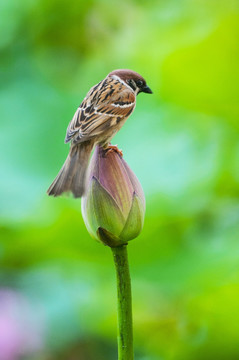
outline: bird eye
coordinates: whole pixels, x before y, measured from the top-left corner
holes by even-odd
[[[138,80],[137,79],[136,84],[139,88],[143,86],[143,81],[142,80]]]

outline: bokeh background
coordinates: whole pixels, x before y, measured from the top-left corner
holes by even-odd
[[[60,168],[68,152],[68,146],[63,143],[67,125],[89,88],[102,79],[113,69],[130,68],[142,74],[154,92],[153,96],[140,93],[135,111],[114,140],[124,152],[124,157],[142,183],[147,198],[147,209],[144,229],[140,237],[129,244],[129,253],[132,276],[136,360],[230,360],[239,359],[238,337],[239,333],[239,152],[238,132],[239,37],[239,2],[235,0],[168,0],[128,1],[90,0],[86,1],[40,0],[0,0],[0,79],[0,158],[0,360],[7,360],[104,360],[117,358],[116,335],[116,296],[114,268],[110,250],[91,239],[86,230],[81,216],[80,201],[65,197],[55,199],[47,197],[46,190]]]

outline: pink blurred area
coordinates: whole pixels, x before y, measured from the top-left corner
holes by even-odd
[[[44,326],[38,309],[34,309],[34,307],[25,296],[20,293],[7,288],[1,288],[0,291],[0,360],[17,360],[28,354],[35,353],[41,350],[43,346],[43,332]]]

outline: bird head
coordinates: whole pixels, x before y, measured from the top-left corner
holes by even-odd
[[[148,87],[144,78],[139,74],[138,73],[131,70],[125,69],[118,69],[120,70],[115,70],[111,72],[108,76],[114,77],[119,79],[120,81],[128,86],[134,91],[136,95],[140,93],[141,92],[152,94],[152,90]]]

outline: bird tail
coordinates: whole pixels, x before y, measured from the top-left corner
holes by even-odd
[[[47,191],[48,195],[57,196],[61,195],[64,192],[71,191],[75,197],[80,197],[84,194],[85,188],[86,173],[91,152],[93,148],[94,143],[90,141],[86,141],[75,145],[71,145],[70,151],[64,164],[59,172],[57,176]]]

